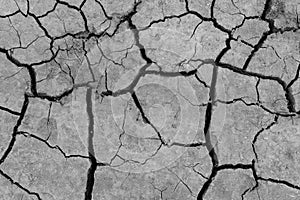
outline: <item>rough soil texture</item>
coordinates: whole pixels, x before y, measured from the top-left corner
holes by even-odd
[[[300,200],[300,1],[296,0],[80,0],[1,0],[0,6],[0,200],[188,200],[193,199],[204,200]]]

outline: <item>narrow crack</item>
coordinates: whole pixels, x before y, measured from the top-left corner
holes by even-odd
[[[19,131],[15,134],[18,135],[23,135],[24,137],[28,137],[39,141],[44,143],[45,144],[51,149],[55,149],[59,151],[64,157],[64,158],[68,159],[69,158],[79,158],[88,159],[89,157],[90,156],[86,156],[77,154],[71,154],[69,155],[64,152],[62,148],[58,145],[53,145],[49,144],[49,142],[47,140],[43,139],[40,137],[34,134],[32,134],[28,132],[23,131]]]
[[[252,141],[251,146],[252,144],[252,149],[255,156],[255,159],[258,160],[258,156],[256,152],[255,145],[256,142],[261,133],[262,133],[267,130],[268,130],[278,123],[279,116],[277,114],[274,118],[274,120],[265,128],[260,129],[255,135]]]
[[[7,179],[11,184],[15,185],[19,188],[26,193],[31,196],[35,196],[38,200],[42,200],[39,194],[35,192],[33,192],[23,186],[19,183],[14,180],[7,174],[2,170],[0,168],[0,175]]]
[[[297,115],[295,113],[279,112],[274,111],[270,109],[265,106],[260,102],[247,102],[245,99],[245,97],[240,97],[235,99],[224,101],[226,100],[217,99],[216,102],[224,104],[231,104],[239,102],[242,102],[244,105],[249,106],[256,106],[262,109],[266,112],[273,115],[277,115],[283,117],[293,117]]]
[[[269,182],[273,183],[280,184],[284,185],[290,188],[300,190],[300,186],[293,184],[285,180],[283,180],[271,178],[258,177],[258,180],[263,180],[261,181]]]

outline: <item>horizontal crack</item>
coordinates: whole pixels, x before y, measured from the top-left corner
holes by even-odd
[[[2,110],[14,115],[20,116],[22,114],[20,112],[14,111],[8,108],[1,106],[0,105],[0,110]]]
[[[56,145],[52,145],[47,142],[47,140],[41,138],[33,134],[27,132],[21,131],[19,131],[15,134],[18,135],[24,135],[22,136],[32,138],[41,142],[45,144],[51,149],[55,149],[59,151],[64,157],[64,158],[68,159],[66,158],[80,158],[89,159],[89,156],[80,155],[74,154],[68,155],[64,152],[60,146]]]

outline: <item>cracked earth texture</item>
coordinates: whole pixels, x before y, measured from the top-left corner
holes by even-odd
[[[94,0],[1,0],[0,5],[0,151],[0,200],[125,200],[130,199],[177,200],[202,199],[211,200],[300,200],[300,18],[300,0]]]

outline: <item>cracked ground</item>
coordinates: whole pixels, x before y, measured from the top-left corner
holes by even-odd
[[[300,200],[300,72],[300,0],[294,0],[82,0],[2,0],[0,4],[0,121],[0,200],[127,200],[131,199],[176,200],[204,199],[211,200]]]

